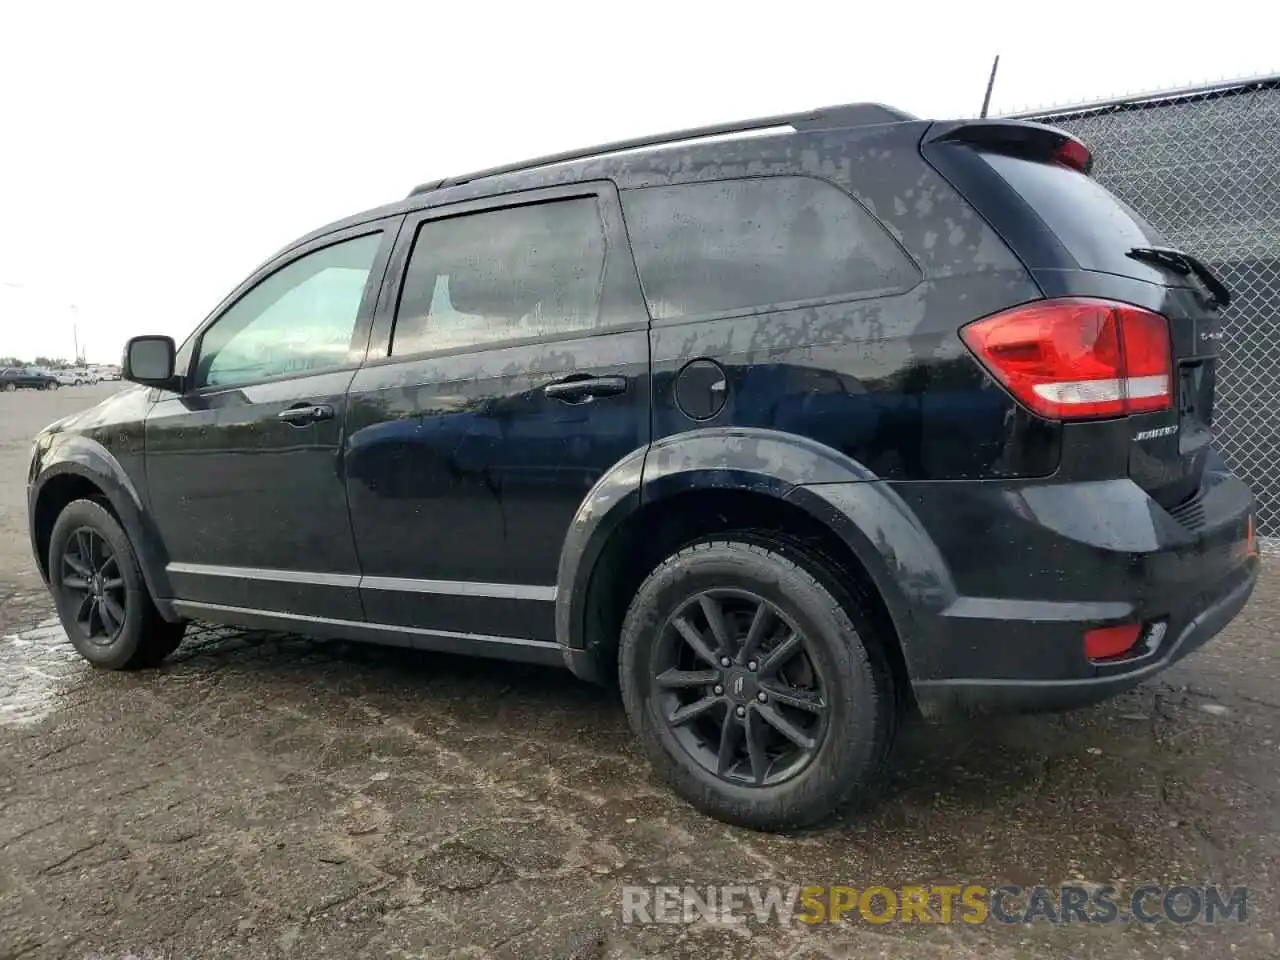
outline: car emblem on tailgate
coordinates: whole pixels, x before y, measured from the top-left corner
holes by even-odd
[[[1135,434],[1133,438],[1136,441],[1146,440],[1173,435],[1178,432],[1178,425],[1172,425],[1141,431]]]

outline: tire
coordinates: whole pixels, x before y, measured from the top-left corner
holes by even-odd
[[[832,579],[814,560],[758,532],[702,540],[684,548],[661,563],[640,586],[624,619],[619,650],[619,679],[627,715],[657,776],[694,807],[723,822],[768,832],[811,826],[870,789],[898,725],[894,686],[873,620],[823,583]],[[769,608],[756,656],[747,656],[738,647],[751,645],[752,604]],[[718,632],[738,639],[719,649],[709,649],[717,632],[704,605],[709,599],[723,628]],[[721,739],[716,750],[718,716],[721,737],[726,723],[735,723],[728,754]],[[799,653],[790,653],[781,673],[770,662],[795,647],[789,636],[798,634]],[[799,738],[782,736],[779,715]],[[700,654],[684,627],[705,641]],[[696,719],[677,725],[674,718],[690,714]],[[745,740],[756,737],[757,749],[749,752]],[[731,667],[721,666],[727,652]]]
[[[111,670],[136,669],[156,665],[176,649],[181,641],[186,624],[165,622],[152,602],[128,536],[115,518],[98,502],[78,499],[66,506],[54,524],[49,547],[49,582],[60,619],[71,643],[84,659],[98,667]]]
[[[17,388],[15,383],[10,382],[3,385],[4,392],[14,392]]]
[[[47,381],[44,388],[46,390],[54,390],[58,389],[58,385],[57,381]]]

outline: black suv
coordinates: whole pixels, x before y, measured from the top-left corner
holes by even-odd
[[[166,336],[130,340],[123,375],[139,385],[40,434],[29,472],[30,539],[72,643],[90,662],[113,669],[155,663],[176,647],[188,618],[565,666],[580,678],[618,683],[628,716],[656,769],[688,801],[726,821],[772,830],[814,822],[867,784],[907,709],[1056,708],[1093,701],[1150,677],[1216,634],[1246,604],[1257,575],[1252,494],[1214,451],[1210,426],[1225,290],[1197,258],[1166,247],[1150,225],[1090,178],[1089,150],[1061,130],[1019,121],[932,122],[864,103],[617,143],[424,184],[403,200],[323,227],[274,256],[230,295],[178,350]]]
[[[18,389],[27,389],[48,390],[57,389],[59,384],[56,378],[49,374],[37,370],[25,368],[11,367],[0,369],[0,391],[12,392]]]

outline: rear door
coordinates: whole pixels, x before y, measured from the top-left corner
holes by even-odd
[[[352,382],[347,425],[347,485],[354,535],[363,571],[361,598],[370,622],[462,638],[554,641],[554,602],[560,551],[573,516],[596,480],[620,459],[649,442],[648,324],[612,184],[592,183],[449,205],[410,216],[401,232],[381,300],[369,360]]]

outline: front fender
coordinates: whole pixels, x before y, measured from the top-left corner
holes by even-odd
[[[161,538],[146,509],[143,498],[134,481],[115,455],[97,440],[81,434],[55,434],[46,449],[37,452],[38,461],[32,464],[32,478],[28,492],[28,512],[31,543],[43,576],[48,582],[48,572],[39,561],[40,554],[36,526],[37,509],[41,499],[57,487],[59,478],[74,476],[90,482],[104,495],[129,537],[150,593],[160,607],[172,594],[166,572],[167,557]]]

